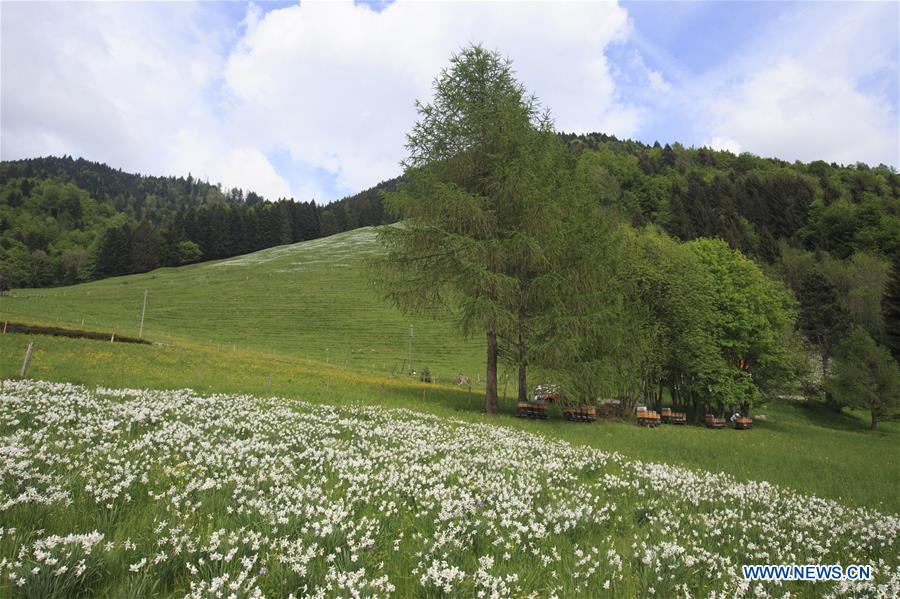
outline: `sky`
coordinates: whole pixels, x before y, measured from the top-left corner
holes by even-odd
[[[429,101],[433,81],[454,51],[476,42],[510,57],[519,78],[549,109],[560,132],[602,132],[645,142],[680,143],[792,160],[900,165],[900,130],[898,126],[900,2],[397,2],[337,3],[305,2],[0,3],[0,159],[69,154],[141,174],[193,176],[275,198],[329,202],[400,174],[406,134],[416,121],[415,100]]]

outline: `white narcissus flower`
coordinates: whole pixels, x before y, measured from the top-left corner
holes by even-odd
[[[873,555],[891,556],[877,563],[875,582],[818,583],[823,595],[898,595],[898,517],[799,494],[771,485],[640,461],[507,428],[382,408],[315,405],[287,399],[228,395],[200,396],[191,391],[99,389],[32,381],[3,381],[0,427],[12,432],[0,444],[0,467],[13,492],[0,497],[0,513],[27,504],[32,509],[84,509],[113,519],[146,503],[154,516],[145,529],[107,540],[100,533],[74,530],[52,536],[36,529],[3,538],[17,544],[0,564],[3,578],[22,586],[46,564],[63,577],[83,574],[112,558],[133,572],[168,564],[193,578],[187,596],[260,596],[276,575],[325,572],[323,583],[295,590],[303,596],[391,596],[397,577],[413,575],[422,595],[449,589],[463,596],[491,597],[590,594],[617,581],[643,595],[686,596],[692,588],[680,584],[690,579],[705,597],[787,592],[776,585],[747,585],[740,578],[740,565],[755,558],[770,563],[864,563]]]

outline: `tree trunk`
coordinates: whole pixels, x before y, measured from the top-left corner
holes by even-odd
[[[870,430],[872,430],[872,431],[876,430],[877,424],[877,417],[874,411],[872,411],[871,414],[871,426]]]
[[[524,361],[519,363],[518,370],[518,401],[523,402],[528,400],[527,388],[526,365]]]
[[[528,400],[527,385],[527,375],[526,371],[527,367],[526,353],[523,336],[521,330],[520,330],[518,338],[518,402],[524,402]]]
[[[836,401],[834,399],[833,395],[825,385],[828,375],[828,367],[830,359],[830,353],[823,350],[821,364],[822,362],[822,382],[825,387],[825,404],[834,411],[840,413],[843,407]]]
[[[485,411],[488,413],[497,413],[497,344],[496,333],[493,331],[487,331],[487,355]]]

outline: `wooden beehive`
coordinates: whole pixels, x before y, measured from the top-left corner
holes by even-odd
[[[747,417],[743,417],[735,419],[734,424],[734,428],[737,430],[748,430],[752,428],[752,419]]]
[[[522,418],[535,419],[547,419],[548,415],[548,404],[545,402],[533,401],[517,402],[517,416]]]
[[[575,422],[594,422],[597,420],[598,410],[595,406],[582,406],[578,407],[568,407],[563,409],[564,419]]]
[[[636,413],[637,422],[639,426],[648,427],[658,427],[662,420],[657,412],[649,410],[643,410]]]
[[[719,429],[724,428],[726,424],[724,419],[715,417],[711,414],[707,414],[704,421],[706,427],[714,429]]]

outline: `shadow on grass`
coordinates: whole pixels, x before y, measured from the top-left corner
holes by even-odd
[[[797,405],[796,414],[806,417],[806,424],[837,430],[856,432],[870,432],[870,422],[855,414],[833,408],[820,401],[810,400]]]

